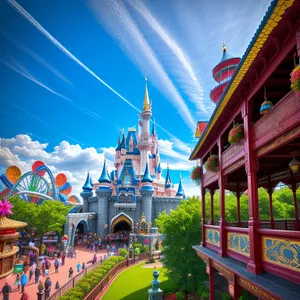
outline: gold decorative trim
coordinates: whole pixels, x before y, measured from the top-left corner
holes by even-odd
[[[265,43],[268,37],[273,30],[278,24],[286,10],[293,4],[294,0],[278,0],[276,6],[273,11],[267,22],[264,26],[252,47],[248,55],[240,68],[233,81],[230,85],[223,99],[214,115],[212,120],[208,123],[206,132],[203,133],[203,136],[194,150],[191,159],[194,159],[197,153],[209,134],[217,120],[220,116],[230,99],[234,92],[237,88]]]
[[[224,277],[226,277],[229,282],[233,282],[234,278],[234,274],[230,271],[221,265],[217,263],[214,261],[211,262],[212,267],[219,271]]]
[[[12,251],[3,253],[0,253],[0,259],[12,256],[16,254],[19,250],[19,247],[15,246],[14,245],[14,249]]]
[[[4,240],[8,240],[15,239],[19,236],[19,234],[17,231],[16,233],[3,235],[0,235],[0,241]]]
[[[112,233],[116,224],[122,221],[124,221],[132,227],[132,223],[126,216],[122,215],[121,215],[115,219],[112,223],[111,227],[111,231]]]

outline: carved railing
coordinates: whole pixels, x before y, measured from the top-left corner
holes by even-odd
[[[232,145],[223,152],[222,157],[222,168],[224,169],[232,165],[240,159],[244,157],[245,153],[243,141],[241,144],[233,145]]]
[[[219,248],[220,246],[220,230],[219,226],[206,224],[204,225],[205,231],[203,234],[205,234],[205,241],[208,248],[211,248],[215,250]]]
[[[271,273],[297,283],[300,284],[300,231],[278,230],[258,229],[258,236],[261,241],[261,248],[263,264],[264,270]]]
[[[261,147],[296,126],[300,124],[300,97],[296,95],[295,91],[291,91],[274,106],[267,114],[262,117],[253,125],[254,141],[254,148],[257,149]]]
[[[227,241],[226,250],[227,255],[239,260],[247,263],[249,261],[250,253],[250,244],[249,233],[248,228],[230,227],[226,226],[225,228],[226,236],[227,236],[226,241]]]
[[[218,173],[211,172],[207,171],[207,172],[203,174],[203,181],[204,187],[205,187],[218,180]]]

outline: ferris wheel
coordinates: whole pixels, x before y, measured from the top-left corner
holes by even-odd
[[[32,166],[32,170],[22,175],[18,168],[14,166],[12,167],[17,168],[13,170],[15,174],[18,174],[18,179],[12,175],[9,177],[12,181],[16,181],[14,185],[10,190],[9,197],[15,194],[17,194],[23,199],[29,202],[37,203],[43,200],[49,199],[47,200],[57,199],[58,195],[57,189],[55,185],[55,181],[52,173],[46,165],[41,161],[35,161]],[[11,173],[9,169],[8,167],[6,174]]]

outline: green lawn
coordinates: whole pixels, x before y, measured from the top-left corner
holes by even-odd
[[[151,282],[153,279],[153,268],[143,268],[144,262],[137,265],[122,272],[115,280],[111,285],[105,294],[102,299],[105,300],[116,300],[120,299],[127,300],[137,300],[148,299],[148,291],[151,287]],[[164,268],[157,268],[160,274],[158,279],[161,281],[160,287],[164,292],[172,290],[172,284],[166,275]]]

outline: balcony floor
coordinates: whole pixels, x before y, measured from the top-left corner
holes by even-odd
[[[273,294],[283,299],[294,300],[300,300],[300,286],[292,282],[279,277],[267,272],[262,274],[258,275],[253,274],[247,271],[246,264],[234,259],[230,257],[221,257],[214,251],[205,247],[197,246],[193,246],[194,249],[201,254],[208,257],[214,261],[220,264],[227,269],[228,269],[237,275],[243,277],[263,289],[269,291]]]

